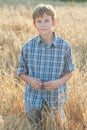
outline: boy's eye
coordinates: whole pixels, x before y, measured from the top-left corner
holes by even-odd
[[[48,18],[47,20],[46,18],[45,22],[49,22]]]
[[[43,22],[42,20],[37,20],[38,24],[39,23]],[[45,18],[44,22],[48,22],[50,21],[47,19],[46,19]]]
[[[41,20],[36,21],[39,23],[41,23]]]

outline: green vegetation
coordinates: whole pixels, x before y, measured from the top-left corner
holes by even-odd
[[[69,1],[67,2],[75,2],[73,1],[78,2],[87,2],[87,0],[60,0],[65,2]]]
[[[85,6],[87,5],[86,2],[87,0],[43,0],[45,1],[41,0],[0,0],[0,7],[5,6],[9,6],[9,5],[13,6],[17,6],[21,5],[25,6],[29,8],[35,7],[37,4],[41,3],[52,4],[54,6],[61,6],[72,5],[76,5],[76,1],[78,5],[79,3],[82,7],[82,5]]]

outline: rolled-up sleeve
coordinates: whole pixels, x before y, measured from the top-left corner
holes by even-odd
[[[64,72],[70,72],[74,71],[74,64],[72,62],[72,53],[71,46],[68,46],[68,47],[65,53],[65,57],[64,61],[65,59],[64,68]]]
[[[26,54],[26,49],[24,48],[22,48],[20,56],[18,68],[17,73],[18,75],[23,74],[28,74],[29,72],[27,64],[27,58],[28,58]]]

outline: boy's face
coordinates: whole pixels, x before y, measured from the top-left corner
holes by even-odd
[[[53,21],[51,16],[46,14],[45,12],[42,17],[36,17],[34,23],[35,26],[40,35],[43,35],[41,36],[45,35],[48,36],[46,35],[52,32],[52,28],[54,25],[54,21]]]

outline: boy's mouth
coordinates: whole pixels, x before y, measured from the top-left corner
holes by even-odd
[[[41,29],[39,30],[45,31],[48,29]]]

